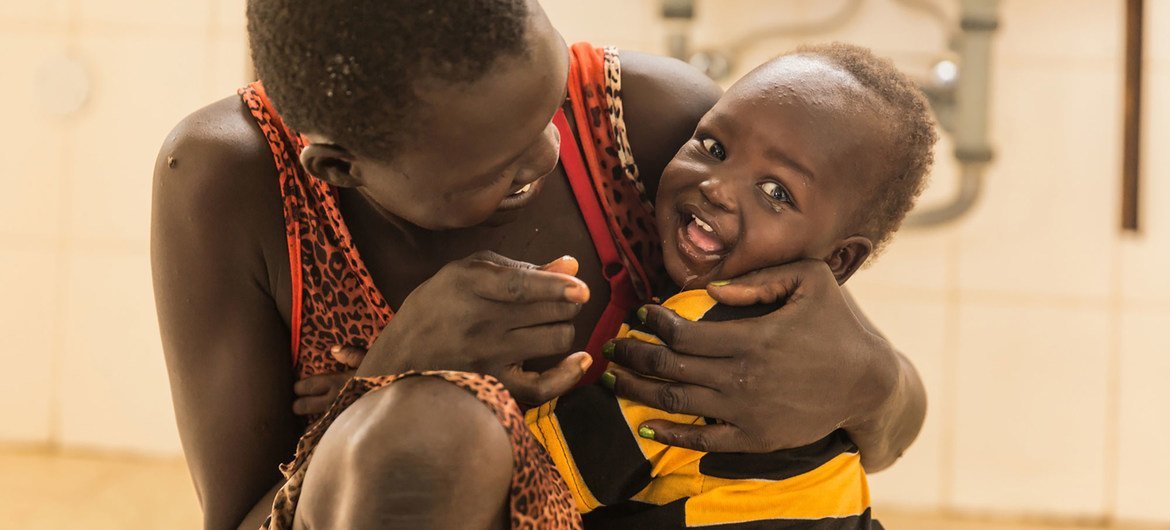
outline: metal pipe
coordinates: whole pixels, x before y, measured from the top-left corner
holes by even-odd
[[[961,165],[959,191],[945,204],[912,213],[904,223],[909,227],[929,227],[953,221],[972,208],[982,193],[985,168],[994,156],[988,138],[990,82],[991,38],[998,25],[997,9],[999,0],[962,0],[960,18],[961,33],[958,39],[960,70],[957,82],[955,124],[953,135],[956,158]]]
[[[690,41],[695,13],[694,0],[661,0],[662,16],[666,26],[666,47],[668,55],[686,62],[691,54],[691,46]]]

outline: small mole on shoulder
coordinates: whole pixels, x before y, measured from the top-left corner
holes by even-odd
[[[166,162],[168,167],[174,169],[177,165],[177,159],[173,156],[168,156]]]

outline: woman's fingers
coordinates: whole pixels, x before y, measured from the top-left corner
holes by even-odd
[[[326,412],[345,384],[354,376],[355,372],[351,370],[346,372],[311,376],[294,383],[294,394],[298,397],[293,403],[293,412],[299,415],[314,415]]]
[[[663,444],[706,452],[754,452],[745,435],[739,428],[729,424],[695,425],[680,424],[664,420],[651,420],[639,425],[638,436],[653,439]]]
[[[563,355],[572,349],[575,333],[575,326],[570,323],[559,323],[511,330],[504,334],[503,339],[499,347],[504,350],[502,357],[509,364],[522,362],[534,358],[555,355]]]
[[[667,346],[651,343],[636,339],[614,340],[612,352],[606,356],[622,367],[641,374],[682,383],[688,383],[718,389],[718,385],[727,379],[727,363],[723,360],[680,354],[673,351]]]
[[[352,370],[347,372],[315,375],[295,382],[293,386],[294,392],[297,396],[313,396],[322,395],[332,391],[336,392],[342,386],[355,374]]]
[[[465,263],[464,280],[474,294],[488,300],[510,303],[526,303],[546,301],[562,301],[583,303],[588,300],[589,290],[585,283],[574,276],[531,268],[522,268],[500,265],[492,261],[482,260],[470,260]]]
[[[296,399],[293,403],[293,410],[295,414],[303,416],[308,416],[326,413],[336,397],[336,393],[323,395],[303,397]]]
[[[343,387],[354,375],[353,371],[312,376],[294,383],[294,392],[298,397],[293,403],[293,412],[299,415],[314,415],[326,412]]]
[[[738,321],[713,322],[687,320],[669,309],[659,305],[643,305],[646,328],[675,351],[696,356],[713,357],[733,357],[737,352],[736,347],[738,342],[728,340],[728,333],[737,331],[742,327]]]
[[[339,345],[332,348],[330,354],[335,360],[344,364],[354,370],[360,366],[366,355],[366,350],[358,347],[347,345]]]
[[[574,257],[566,255],[537,268],[543,271],[564,274],[572,276],[576,276],[579,269],[579,263]]]
[[[603,382],[612,374],[613,391],[619,396],[671,413],[679,413],[705,417],[724,418],[727,411],[723,404],[726,400],[719,392],[702,386],[647,378],[616,366],[610,368],[603,377]]]
[[[740,306],[781,302],[803,293],[812,294],[829,285],[836,286],[836,280],[832,272],[824,261],[809,259],[790,263],[751,272],[725,283],[708,285],[707,289],[711,296],[721,303],[729,305]]]
[[[501,306],[498,310],[510,312],[512,319],[512,329],[519,329],[546,324],[572,321],[580,312],[583,306],[580,304],[568,302],[538,302],[530,304]]]
[[[553,368],[540,373],[524,371],[518,366],[512,366],[505,373],[498,377],[518,402],[530,405],[540,405],[564,394],[572,389],[592,364],[592,357],[586,352],[577,352],[566,357]]]

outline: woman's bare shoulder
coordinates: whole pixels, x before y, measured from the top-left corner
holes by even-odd
[[[195,111],[180,121],[167,136],[160,150],[155,168],[156,183],[181,189],[189,193],[168,193],[166,198],[178,201],[198,203],[192,206],[216,208],[225,203],[224,199],[248,200],[259,192],[271,191],[275,185],[276,171],[272,156],[263,134],[240,98],[233,95]]]
[[[287,258],[275,259],[285,255],[284,225],[277,170],[269,146],[261,130],[240,98],[234,95],[195,111],[180,121],[167,136],[160,149],[154,168],[152,238],[154,247],[215,248],[218,256],[248,268],[243,274],[270,285],[276,277],[287,277],[279,269],[288,267]],[[161,256],[184,256],[177,252],[163,252]]]
[[[682,145],[689,139],[700,119],[715,103],[723,92],[717,84],[697,69],[677,59],[645,53],[624,50],[620,53],[622,73],[622,95],[630,145],[642,175],[651,193],[655,191],[662,170]]]

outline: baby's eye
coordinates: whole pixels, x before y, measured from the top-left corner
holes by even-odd
[[[791,204],[793,203],[793,199],[789,192],[779,183],[772,181],[767,181],[758,185],[764,193],[769,196],[769,198],[775,201]]]
[[[711,156],[721,161],[726,159],[726,153],[724,148],[720,142],[710,138],[701,140],[701,144]]]

